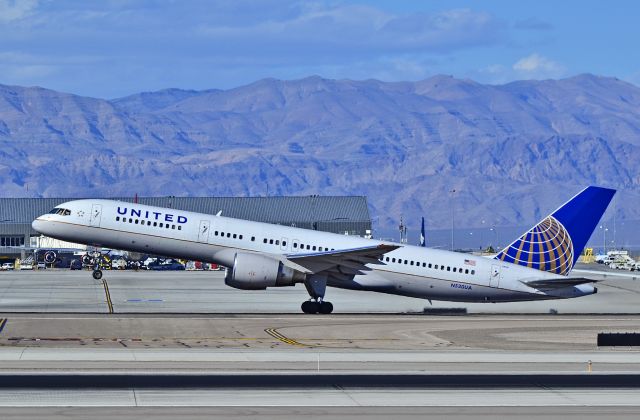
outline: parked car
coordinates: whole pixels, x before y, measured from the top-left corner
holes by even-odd
[[[0,269],[4,271],[9,270],[14,270],[15,266],[14,267],[14,263],[6,262],[8,263],[3,263],[1,267],[0,265]]]
[[[185,266],[182,264],[174,260],[169,260],[159,263],[159,262],[148,264],[148,269],[153,270],[168,271],[185,270]]]
[[[127,268],[127,261],[122,258],[115,258],[117,259],[113,259],[111,263],[112,269],[116,269],[123,270]]]

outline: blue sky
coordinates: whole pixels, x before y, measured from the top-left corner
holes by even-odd
[[[602,1],[538,0],[534,2],[498,0],[362,1],[298,1],[276,0],[254,1],[143,0],[139,1],[115,0],[91,1],[59,0],[0,0],[0,84],[35,85],[82,95],[110,98],[171,87],[188,89],[231,88],[263,78],[295,79],[313,75],[329,78],[374,79],[389,81],[424,79],[436,74],[448,74],[487,83],[502,83],[519,79],[562,78],[585,72],[616,77],[640,86],[640,58],[637,43],[640,38],[640,1]]]

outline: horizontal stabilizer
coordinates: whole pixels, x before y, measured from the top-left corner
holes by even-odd
[[[527,281],[521,281],[526,285],[538,289],[546,289],[546,290],[577,286],[582,284],[598,282],[600,280],[596,280],[578,277],[567,277],[569,278],[553,279],[543,279]]]

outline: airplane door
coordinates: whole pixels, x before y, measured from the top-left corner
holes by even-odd
[[[206,220],[201,220],[200,223],[198,237],[198,241],[203,243],[207,243],[208,241],[210,226],[210,221]]]
[[[288,239],[283,237],[282,239],[281,237],[281,250],[282,250],[286,251],[287,247]]]
[[[499,284],[501,276],[501,269],[499,265],[492,265],[491,268],[490,287],[499,287]]]
[[[102,210],[102,205],[100,204],[93,204],[92,207],[90,218],[90,226],[94,226],[98,227],[100,226]]]

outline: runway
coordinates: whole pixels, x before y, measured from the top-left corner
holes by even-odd
[[[597,348],[597,333],[640,331],[638,288],[634,279],[604,281],[597,295],[565,302],[518,303],[516,314],[501,313],[502,305],[434,303],[440,307],[465,307],[469,315],[437,316],[422,313],[427,301],[393,296],[337,290],[330,291],[337,313],[329,316],[300,314],[298,305],[307,293],[300,288],[247,292],[226,288],[220,272],[162,273],[106,272],[105,283],[92,280],[88,272],[0,272],[0,404],[4,418],[38,416],[38,406],[51,409],[46,414],[63,418],[101,417],[100,407],[115,407],[119,418],[144,415],[162,418],[239,417],[256,414],[269,418],[317,418],[328,415],[349,418],[421,418],[447,415],[453,418],[490,417],[501,414],[519,418],[560,415],[587,418],[636,418],[640,411],[640,351],[636,348]]]
[[[300,304],[309,297],[303,286],[274,288],[263,291],[244,291],[231,288],[224,284],[224,271],[177,272],[134,271],[105,271],[104,281],[94,281],[88,271],[45,270],[41,271],[16,271],[0,272],[0,312],[16,312],[143,313],[190,313],[199,314],[222,313],[300,313]],[[470,313],[528,313],[545,314],[626,313],[633,314],[640,313],[640,278],[605,278],[604,274],[619,274],[621,271],[611,271],[598,264],[579,264],[578,268],[603,271],[603,275],[592,275],[588,277],[605,280],[597,284],[599,290],[597,294],[575,299],[511,303],[460,303],[432,301],[370,292],[353,291],[329,288],[326,298],[333,302],[336,313],[420,313],[425,310],[462,309]]]

